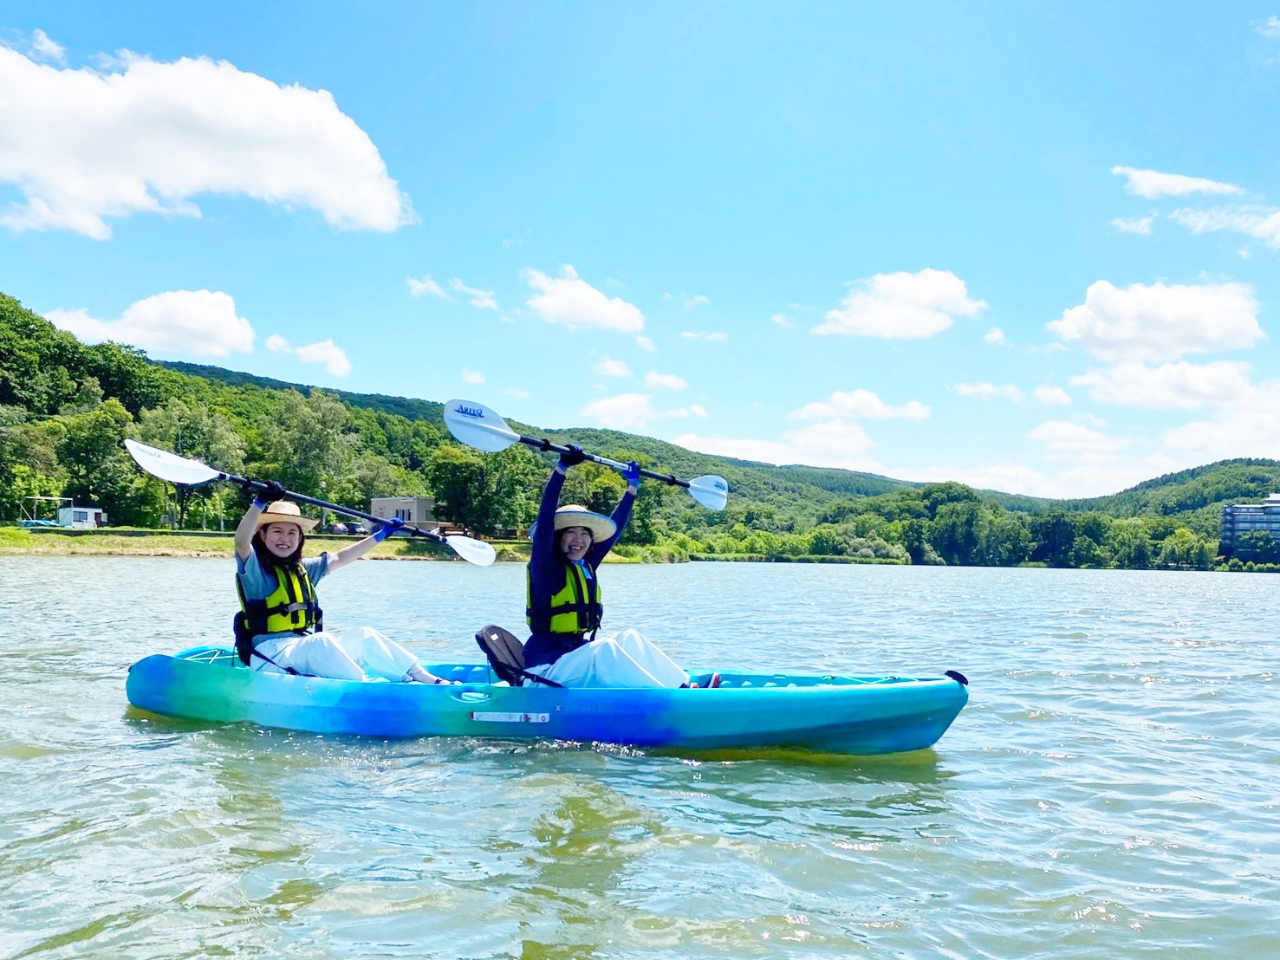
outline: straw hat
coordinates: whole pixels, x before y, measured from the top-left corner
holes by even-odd
[[[571,527],[583,527],[588,529],[594,541],[598,542],[612,537],[616,531],[616,525],[612,519],[589,510],[584,505],[568,504],[558,508],[555,515],[555,532]],[[530,527],[529,536],[533,538],[537,524]]]
[[[298,525],[303,533],[309,533],[318,524],[317,520],[303,517],[298,506],[292,502],[281,500],[269,504],[258,517],[256,530],[273,523],[290,523]]]

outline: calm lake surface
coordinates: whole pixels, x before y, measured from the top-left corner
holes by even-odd
[[[0,957],[991,957],[1280,956],[1280,705],[1276,704],[1280,578],[1262,575],[738,564],[606,567],[607,626],[635,626],[688,666],[848,673],[936,674],[955,667],[970,677],[971,702],[934,750],[865,760],[766,752],[713,760],[577,745],[447,740],[367,741],[159,720],[128,711],[123,685],[130,662],[225,637],[235,604],[230,560],[0,557]],[[319,588],[330,628],[375,625],[432,661],[480,660],[471,635],[487,621],[519,631],[524,603],[523,566],[476,568],[460,563],[363,562],[336,574]]]

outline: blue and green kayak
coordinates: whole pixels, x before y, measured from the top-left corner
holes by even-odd
[[[967,681],[958,673],[924,678],[723,673],[720,687],[713,689],[557,688],[542,686],[509,686],[493,677],[487,664],[428,664],[433,673],[462,684],[359,682],[251,671],[242,665],[231,649],[199,646],[174,655],[152,655],[134,664],[127,678],[127,697],[136,708],[162,715],[212,722],[239,722],[317,733],[391,738],[449,736],[593,742],[693,750],[765,747],[789,747],[856,755],[895,753],[930,747],[942,736],[967,702]]]

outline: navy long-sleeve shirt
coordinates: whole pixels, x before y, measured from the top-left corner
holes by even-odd
[[[539,509],[528,568],[530,601],[534,606],[538,602],[545,604],[565,586],[569,563],[558,548],[555,526],[555,516],[565,475],[556,469],[547,482]],[[527,668],[553,663],[562,655],[582,645],[586,640],[577,636],[534,631],[525,645],[524,657]],[[606,540],[594,541],[581,562],[590,577],[595,577],[597,567],[620,537],[629,519],[636,495],[629,488],[610,516],[616,526],[615,534]]]

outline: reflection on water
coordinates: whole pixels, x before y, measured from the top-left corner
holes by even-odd
[[[1280,947],[1280,852],[1274,784],[1280,760],[1274,717],[1277,599],[1273,578],[1220,575],[718,564],[608,568],[611,628],[635,624],[690,667],[911,674],[957,668],[971,678],[971,703],[934,751],[855,759],[780,749],[672,755],[578,744],[521,744],[476,740],[367,741],[157,719],[126,708],[123,687],[127,665],[147,654],[220,641],[233,603],[230,561],[0,557],[0,779],[0,885],[7,910],[0,931],[0,956],[203,957],[215,955],[565,957],[980,956],[1274,955]],[[471,636],[483,622],[522,623],[523,569],[444,563],[364,563],[325,583],[326,618],[338,629],[373,623],[432,660],[480,659]],[[187,599],[181,622],[154,608],[154,597],[180,583]]]

